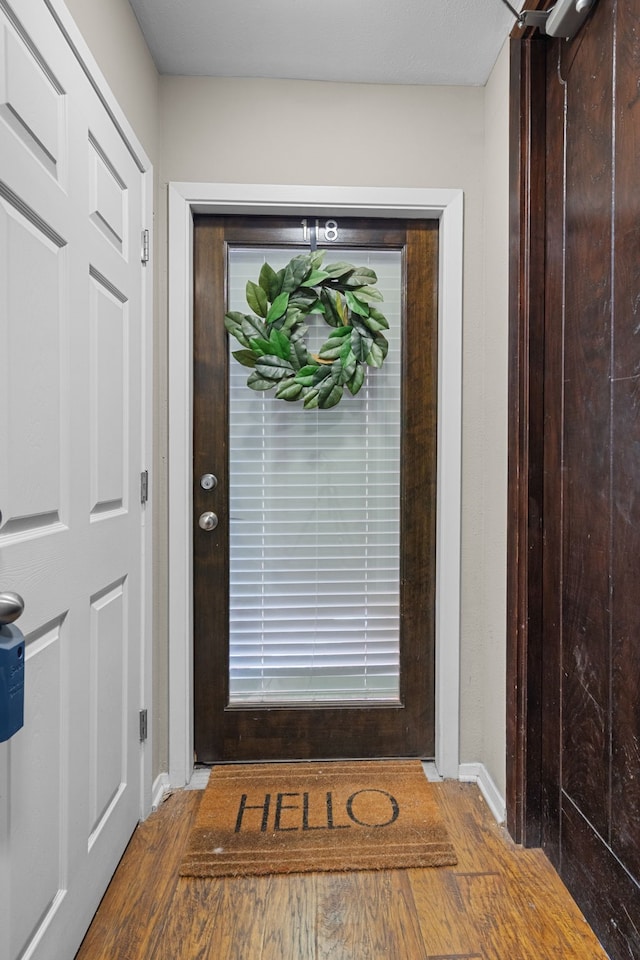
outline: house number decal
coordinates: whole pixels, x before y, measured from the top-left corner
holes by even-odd
[[[325,242],[336,242],[339,238],[339,227],[338,222],[334,219],[329,219],[325,221],[324,225],[321,229],[318,218],[315,221],[316,235],[322,228]],[[307,218],[301,220],[303,242],[307,243],[309,240],[309,224]]]
[[[329,242],[334,242],[338,240],[338,224],[336,220],[331,219],[326,221],[324,229],[325,240]]]

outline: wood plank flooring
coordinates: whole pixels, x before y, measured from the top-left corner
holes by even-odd
[[[200,791],[180,791],[169,797],[149,819],[137,828],[75,960],[606,960],[606,955],[542,851],[518,848],[494,821],[475,785],[446,782],[432,784],[458,855],[458,866],[409,870],[299,875],[241,879],[192,879],[178,877],[178,864],[202,795]]]

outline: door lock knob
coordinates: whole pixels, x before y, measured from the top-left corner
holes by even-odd
[[[13,592],[0,592],[0,626],[11,624],[21,616],[24,610],[24,601],[21,596]]]
[[[210,511],[205,511],[199,518],[199,524],[200,528],[208,532],[214,530],[218,524],[218,518],[216,514]]]

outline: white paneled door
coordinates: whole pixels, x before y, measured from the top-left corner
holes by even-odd
[[[52,13],[61,5],[38,0],[0,0],[0,433],[0,590],[16,591],[25,599],[25,611],[18,623],[26,638],[24,728],[0,747],[0,957],[10,960],[71,960],[140,814],[141,768],[140,724],[143,634],[143,507],[140,501],[140,476],[143,469],[144,331],[143,274],[140,247],[145,198],[143,173]]]

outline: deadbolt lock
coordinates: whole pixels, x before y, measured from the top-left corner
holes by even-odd
[[[217,485],[217,478],[212,473],[206,473],[201,476],[200,481],[200,485],[202,489],[209,491],[214,489]]]

